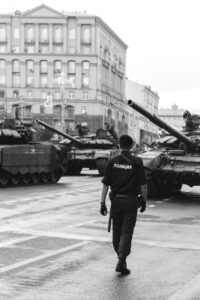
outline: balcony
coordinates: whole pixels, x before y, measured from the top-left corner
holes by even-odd
[[[41,39],[39,42],[40,45],[48,45],[49,44],[49,40],[47,39]]]
[[[82,39],[81,41],[81,45],[91,45],[91,39]]]
[[[26,39],[25,42],[25,44],[29,44],[30,45],[35,44],[35,39]]]
[[[63,45],[63,41],[61,40],[54,40],[53,43],[55,45]]]

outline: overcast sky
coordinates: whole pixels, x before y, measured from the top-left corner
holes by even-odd
[[[200,112],[200,39],[199,35],[200,27],[200,0],[125,0],[121,1],[107,0],[71,0],[73,1],[51,0],[42,1],[36,0],[11,0],[9,1],[1,1],[1,13],[11,12],[19,9],[23,11],[33,8],[43,3],[59,11],[82,11],[86,10],[89,14],[94,14],[101,17],[119,36],[128,46],[127,55],[127,77],[131,80],[146,85],[151,86],[152,90],[158,92],[160,99],[160,107],[170,107],[175,103],[181,108],[187,109],[193,112]]]

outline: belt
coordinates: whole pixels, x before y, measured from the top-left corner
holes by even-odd
[[[122,197],[123,198],[134,197],[134,195],[128,195],[120,194],[116,194],[115,197]]]

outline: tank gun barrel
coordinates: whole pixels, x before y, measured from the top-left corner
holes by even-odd
[[[45,122],[44,122],[40,120],[36,120],[38,124],[39,124],[52,131],[72,141],[78,146],[80,146],[83,144],[80,142],[76,139],[66,133],[63,132],[53,127]]]
[[[159,118],[154,114],[149,113],[149,112],[130,99],[128,101],[128,105],[146,117],[153,123],[159,127],[163,128],[164,129],[174,136],[180,140],[185,144],[190,147],[194,148],[195,147],[195,143],[189,138],[174,128],[170,126]]]

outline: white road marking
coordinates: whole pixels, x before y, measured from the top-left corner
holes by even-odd
[[[112,235],[108,233],[108,236],[98,236],[79,234],[60,233],[56,233],[44,231],[41,231],[29,230],[29,234],[36,236],[46,236],[46,237],[70,239],[99,242],[111,242],[112,236]],[[193,245],[189,244],[168,242],[156,241],[149,240],[133,239],[133,244],[135,241],[135,243],[147,246],[153,247],[170,248],[174,249],[191,250],[200,250],[200,245]],[[17,232],[23,233],[23,229]]]
[[[33,263],[37,262],[44,259],[58,255],[68,251],[73,250],[80,247],[85,245],[89,243],[86,241],[78,243],[77,243],[74,245],[69,246],[55,251],[51,251],[45,254],[37,256],[33,258],[28,259],[17,263],[0,268],[0,274],[16,269],[30,264]]]
[[[157,205],[150,204],[152,205],[148,205],[148,208],[152,208],[156,206]]]

